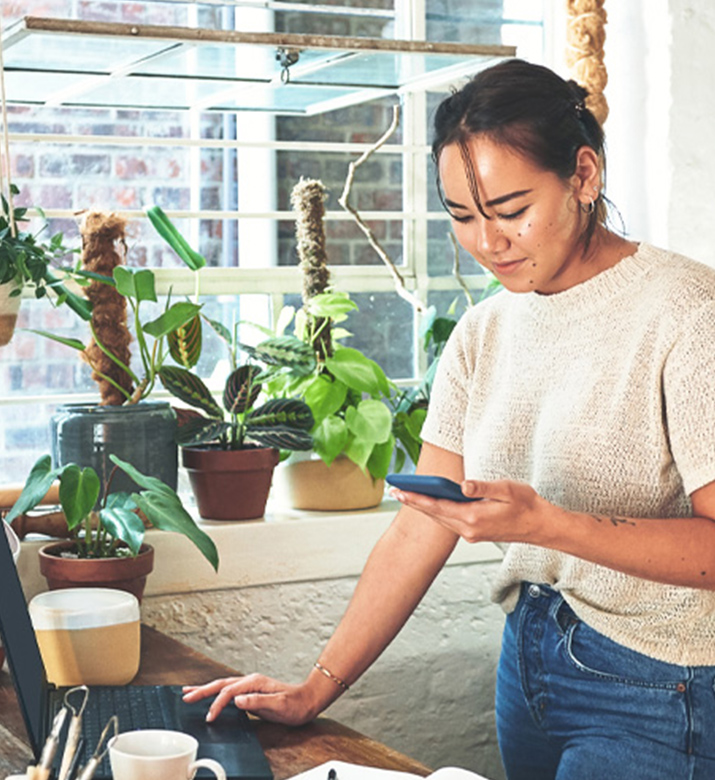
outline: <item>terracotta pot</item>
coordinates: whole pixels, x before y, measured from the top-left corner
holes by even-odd
[[[73,549],[75,543],[72,540],[47,544],[39,550],[40,571],[46,579],[50,590],[74,587],[99,587],[119,589],[133,594],[141,602],[148,574],[152,571],[154,560],[154,549],[151,545],[143,544],[138,555],[134,557],[95,559],[67,558],[60,557],[61,552]]]
[[[8,344],[12,338],[21,302],[21,296],[15,296],[11,297],[10,293],[18,287],[12,281],[4,284],[0,285],[0,346],[4,346]]]
[[[364,472],[352,461],[345,457],[338,457],[329,467],[320,459],[303,460],[285,464],[281,468],[283,485],[291,506],[296,509],[323,511],[346,511],[372,508],[381,503],[384,495],[384,479],[376,480]]]
[[[274,470],[279,460],[279,453],[276,449],[255,447],[232,451],[213,448],[196,448],[186,447],[181,449],[183,465],[187,470],[200,515],[203,519],[236,521],[261,518],[264,514]]]

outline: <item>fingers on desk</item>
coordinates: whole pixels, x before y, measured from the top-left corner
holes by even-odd
[[[183,698],[187,701],[196,701],[209,696],[214,695],[227,686],[241,679],[241,677],[232,677],[228,678],[220,678],[205,684],[199,685],[186,685],[182,687]]]

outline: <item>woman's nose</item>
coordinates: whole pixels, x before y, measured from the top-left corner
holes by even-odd
[[[490,254],[499,253],[508,247],[509,243],[508,239],[503,229],[494,218],[483,218],[477,220],[477,228],[478,234],[477,239],[480,252]]]

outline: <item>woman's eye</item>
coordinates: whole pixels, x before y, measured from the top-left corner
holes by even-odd
[[[455,221],[461,223],[466,223],[472,220],[472,215],[457,216],[453,214],[451,214],[451,218]]]
[[[524,214],[528,207],[529,206],[524,206],[524,207],[514,212],[504,214],[504,213],[498,215],[499,218],[505,220],[512,220],[517,218]]]

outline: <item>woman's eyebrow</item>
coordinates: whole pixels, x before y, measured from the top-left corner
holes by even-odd
[[[528,194],[533,190],[530,189],[521,190],[512,192],[487,201],[484,206],[491,207],[502,204],[511,200],[522,196]]]

